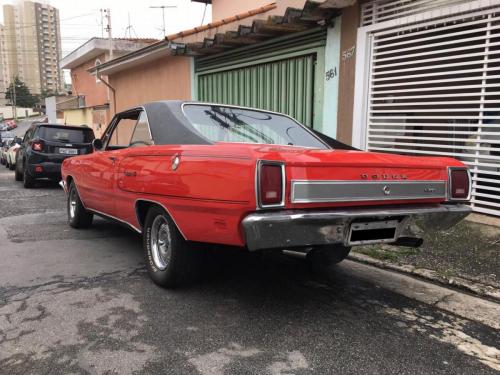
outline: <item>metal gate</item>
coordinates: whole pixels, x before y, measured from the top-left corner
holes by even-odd
[[[448,16],[431,21],[414,23],[408,26],[388,27],[370,32],[367,39],[369,62],[367,74],[366,131],[366,146],[369,150],[424,155],[440,155],[458,158],[470,166],[473,180],[472,207],[476,211],[500,216],[500,7],[453,15],[448,12],[442,12]]]
[[[238,69],[226,70],[208,74],[200,75],[198,79],[198,90],[199,100],[227,104],[234,104],[286,113],[305,125],[312,126],[314,74],[314,67],[315,55],[307,55],[263,64],[244,67]]]
[[[306,125],[320,128],[322,124],[323,102],[323,84],[326,36],[326,28],[321,27],[276,38],[226,52],[197,58],[195,64],[197,100],[240,105],[286,113]]]

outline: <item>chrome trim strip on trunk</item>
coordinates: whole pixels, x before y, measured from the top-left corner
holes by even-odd
[[[426,181],[401,181],[385,180],[377,181],[355,180],[326,180],[322,181],[306,180],[291,180],[291,203],[298,203],[339,202],[402,200],[429,199],[435,199],[437,198],[445,200],[447,196],[446,181],[442,180]]]

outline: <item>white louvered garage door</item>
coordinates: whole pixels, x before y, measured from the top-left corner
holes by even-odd
[[[369,150],[420,155],[440,155],[456,157],[470,166],[473,178],[473,193],[472,204],[475,211],[496,215],[500,216],[500,7],[445,18],[371,33],[369,39],[371,57],[369,70],[366,143]]]

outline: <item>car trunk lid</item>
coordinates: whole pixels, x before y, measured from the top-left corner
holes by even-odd
[[[416,157],[401,155],[334,150],[316,150],[283,146],[262,146],[254,149],[258,160],[285,161],[286,191],[287,202],[292,205],[313,205],[322,206],[354,204],[392,204],[410,201],[440,202],[447,199],[448,166],[459,162],[448,158]]]

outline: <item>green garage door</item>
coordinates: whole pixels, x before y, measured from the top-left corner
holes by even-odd
[[[313,121],[314,87],[314,71],[316,54],[309,54],[301,56],[233,69],[223,70],[206,74],[198,74],[198,99],[202,101],[240,105],[285,113],[295,118],[302,123],[312,127]]]

